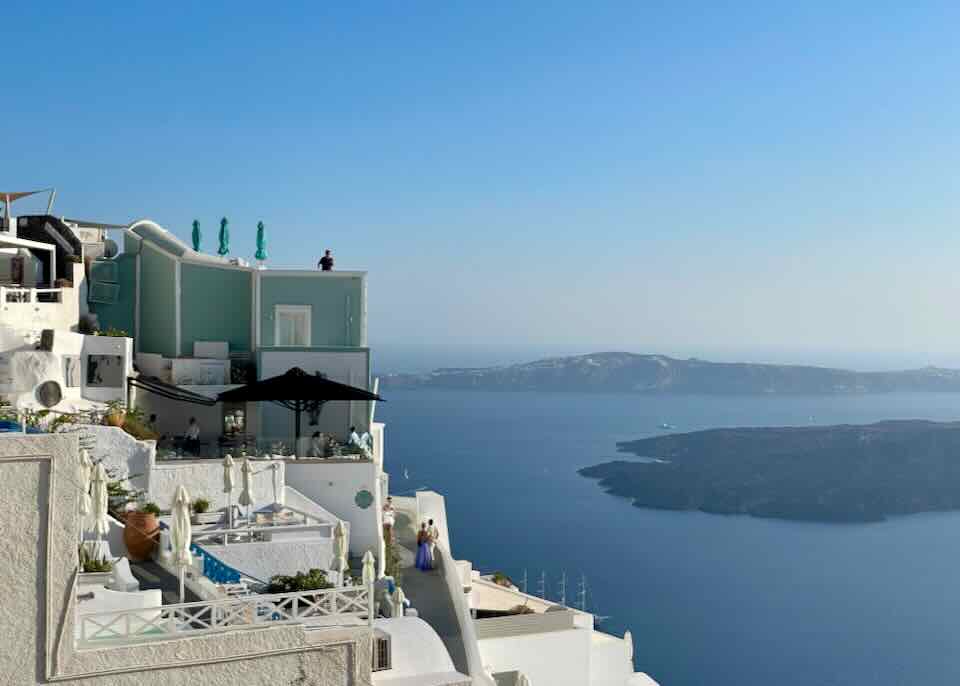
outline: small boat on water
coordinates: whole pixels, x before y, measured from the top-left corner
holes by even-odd
[[[661,423],[658,428],[662,429],[663,430],[675,430],[677,427],[674,425],[667,423]]]

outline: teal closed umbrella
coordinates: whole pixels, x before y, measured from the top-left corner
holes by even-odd
[[[265,235],[265,228],[261,220],[257,225],[257,233],[256,242],[257,250],[255,256],[257,260],[262,261],[267,259]]]
[[[218,254],[222,256],[229,253],[229,238],[230,240],[228,225],[228,221],[226,217],[222,217],[220,224],[219,243]]]
[[[198,220],[194,220],[192,226],[192,242],[194,251],[199,251],[202,238],[202,235],[200,229],[200,225]]]

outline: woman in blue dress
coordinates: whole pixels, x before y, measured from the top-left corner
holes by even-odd
[[[417,552],[415,562],[416,568],[422,571],[428,571],[433,569],[433,561],[431,552],[430,537],[428,532],[426,523],[422,523],[421,528],[417,536]]]

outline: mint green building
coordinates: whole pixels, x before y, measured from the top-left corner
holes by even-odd
[[[282,270],[253,267],[242,262],[197,252],[152,221],[136,221],[123,231],[123,252],[115,258],[93,263],[89,293],[90,308],[97,316],[101,330],[112,326],[131,335],[140,372],[209,396],[245,381],[282,374],[294,365],[358,387],[370,388],[370,362],[366,325],[366,273],[357,271]],[[341,436],[352,426],[367,430],[369,411],[359,403],[329,403],[322,412],[322,423],[306,428],[308,438],[314,430]],[[245,408],[249,423],[261,436],[282,440],[292,435],[292,417],[279,407]],[[154,407],[158,401],[143,399],[158,416],[164,430],[182,433],[191,412],[204,413],[204,407]],[[207,410],[200,425],[204,434],[220,435],[222,418]],[[232,413],[241,408],[223,408],[216,412]]]

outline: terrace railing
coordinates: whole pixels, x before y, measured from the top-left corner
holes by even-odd
[[[370,587],[356,586],[292,593],[240,596],[214,600],[119,611],[77,612],[78,642],[82,647],[92,647],[103,641],[123,642],[192,636],[220,631],[292,624],[315,624],[325,626],[357,625],[373,616],[372,595]]]

